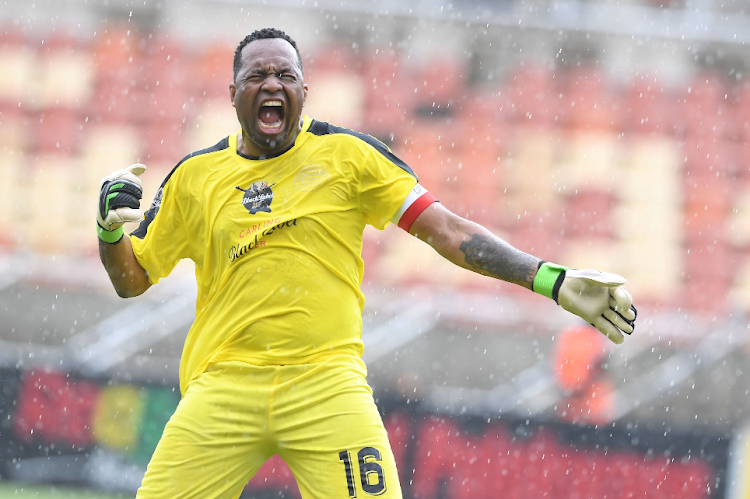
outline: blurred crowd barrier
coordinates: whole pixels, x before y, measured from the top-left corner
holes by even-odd
[[[629,425],[598,427],[492,417],[445,417],[406,405],[379,402],[399,470],[402,487],[407,498],[495,499],[500,490],[505,498],[580,498],[584,497],[689,499],[730,497],[735,483],[727,478],[731,466],[729,438],[700,432],[679,433]],[[88,379],[75,374],[46,370],[22,371],[3,367],[0,400],[0,478],[29,482],[51,482],[95,486],[113,490],[134,491],[139,485],[147,463],[169,418],[179,399],[173,387],[126,385],[105,379]],[[289,468],[277,456],[267,462],[248,485],[249,491],[270,493],[275,497],[300,497]],[[341,469],[342,488],[347,485],[343,462]]]
[[[555,69],[529,61],[515,65],[500,84],[471,82],[466,60],[444,57],[427,60],[407,60],[391,47],[356,49],[331,43],[302,54],[310,90],[306,110],[311,116],[370,133],[384,141],[418,173],[422,183],[453,211],[485,224],[518,247],[548,260],[623,273],[640,302],[710,313],[750,309],[750,187],[749,180],[750,84],[709,72],[696,74],[680,88],[663,86],[656,74],[634,74],[629,84],[613,83],[600,68],[583,65]],[[8,249],[74,255],[91,255],[96,246],[92,220],[99,179],[113,170],[137,161],[147,164],[145,199],[150,199],[166,174],[186,153],[209,146],[239,129],[227,92],[236,40],[208,40],[194,47],[175,42],[167,33],[134,31],[112,24],[87,40],[58,34],[35,40],[10,28],[0,39],[0,189],[0,244]],[[403,253],[404,239],[381,245],[377,235],[367,234],[364,251],[376,278],[410,280],[441,279],[449,285],[492,286],[454,272],[424,272],[435,260]]]

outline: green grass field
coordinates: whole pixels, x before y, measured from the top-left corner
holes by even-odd
[[[84,489],[80,489],[55,486],[49,486],[29,485],[24,483],[12,482],[0,482],[0,499],[22,498],[27,499],[65,499],[69,498],[94,499],[123,499],[129,497],[133,497],[122,494],[111,494]]]

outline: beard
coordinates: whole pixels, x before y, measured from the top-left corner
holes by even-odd
[[[255,145],[263,149],[273,149],[285,143],[295,129],[292,127],[283,130],[274,138],[263,137],[255,127],[248,127],[250,132],[249,137]],[[296,121],[295,125],[297,131],[301,130],[303,120],[301,116]]]
[[[256,129],[251,129],[250,138],[254,144],[264,149],[272,149],[282,144],[286,141],[290,134],[290,130],[284,130],[278,135],[274,138],[269,138],[261,136]]]

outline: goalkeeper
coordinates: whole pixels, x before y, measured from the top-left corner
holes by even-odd
[[[304,498],[402,497],[395,462],[362,362],[362,235],[366,223],[383,230],[391,222],[432,246],[442,256],[461,267],[528,288],[547,297],[594,326],[616,344],[633,331],[635,312],[621,276],[590,270],[573,270],[544,261],[514,248],[479,225],[450,213],[420,184],[414,172],[382,143],[372,137],[303,116],[302,110],[308,91],[296,42],[280,30],[264,29],[247,36],[237,47],[229,95],[242,129],[214,145],[188,155],[166,177],[145,216],[140,210],[142,164],[115,172],[103,180],[97,213],[100,257],[119,296],[138,296],[171,272],[181,258],[194,261],[198,290],[196,318],[185,341],[180,368],[181,402],[167,425],[147,470],[137,498],[238,498],[244,486],[270,456],[277,454],[288,464]],[[125,236],[123,223],[140,220],[139,228]]]

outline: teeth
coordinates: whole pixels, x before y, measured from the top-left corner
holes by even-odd
[[[282,121],[281,120],[271,124],[267,124],[260,122],[261,128],[266,129],[274,129],[280,127],[282,123]]]
[[[278,100],[273,100],[275,101],[268,101],[264,103],[263,103],[261,107],[280,107],[282,106],[282,102]]]

